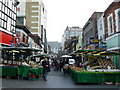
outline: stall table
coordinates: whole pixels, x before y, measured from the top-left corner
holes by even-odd
[[[84,71],[80,71],[72,69],[70,69],[70,73],[71,77],[75,80],[76,83],[102,83],[107,82],[120,83],[120,72],[96,72]]]

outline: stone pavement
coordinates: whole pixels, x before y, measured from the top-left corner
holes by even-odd
[[[71,77],[68,75],[64,76],[62,72],[58,71],[54,72],[56,71],[50,70],[52,71],[48,74],[47,79],[49,80],[45,81],[44,82],[43,78],[38,79],[33,81],[31,80],[25,80],[9,79],[2,79],[2,87],[5,88],[118,88],[118,86],[116,85],[85,85],[75,84]]]

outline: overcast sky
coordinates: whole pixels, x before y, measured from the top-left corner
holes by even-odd
[[[47,11],[47,38],[48,42],[51,41],[57,41],[61,42],[61,39],[65,29],[66,29],[67,26],[78,26],[82,28],[93,13],[93,12],[97,11],[95,12],[104,12],[107,7],[114,1],[112,0],[42,0],[44,4]]]

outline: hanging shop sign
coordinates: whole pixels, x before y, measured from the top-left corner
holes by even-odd
[[[90,37],[89,40],[90,44],[94,44],[93,40],[94,38],[95,37]]]
[[[98,43],[99,41],[99,39],[94,39],[92,40],[94,43]]]

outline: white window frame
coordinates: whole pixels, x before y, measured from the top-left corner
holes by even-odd
[[[120,12],[120,8],[119,8],[114,11],[115,13],[116,27],[116,32],[119,32],[120,30],[120,18],[119,14]]]
[[[108,25],[108,35],[110,35],[114,33],[114,29],[113,18],[113,14],[112,13],[107,17]],[[111,33],[110,21],[110,17],[112,20],[112,31]]]

